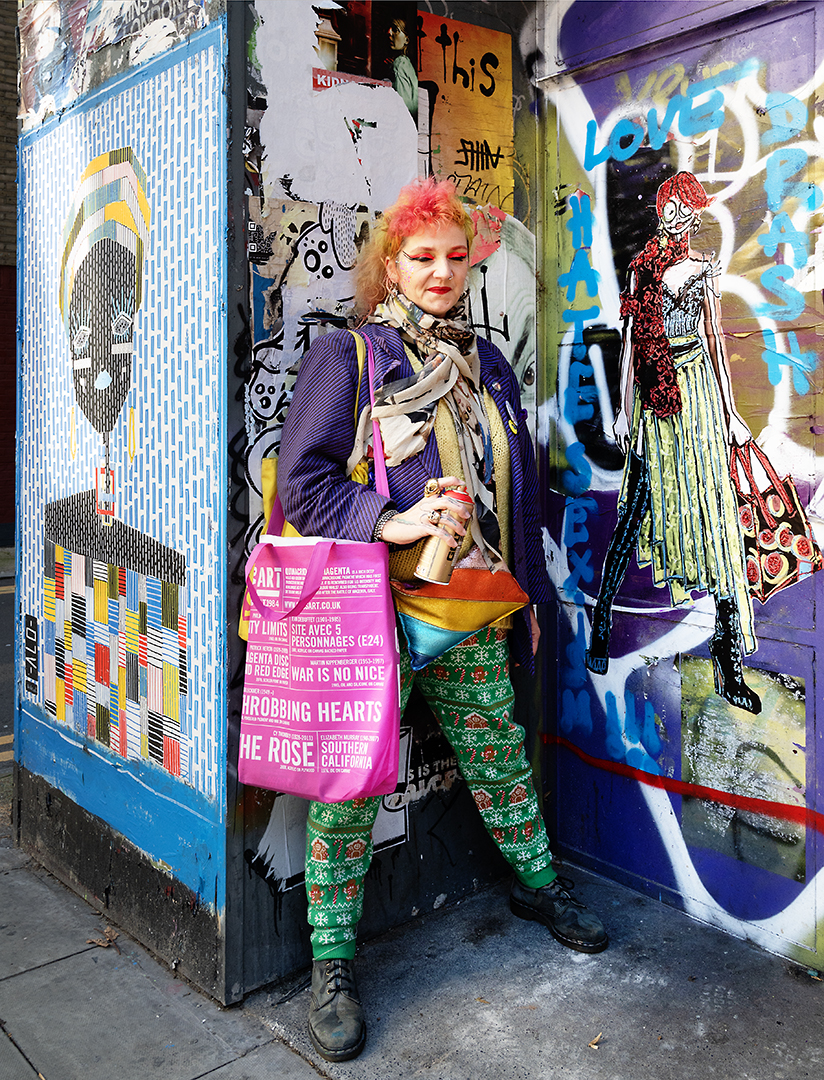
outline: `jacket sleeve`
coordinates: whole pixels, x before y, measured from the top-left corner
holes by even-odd
[[[347,331],[337,331],[317,338],[301,362],[293,396],[284,426],[278,463],[278,490],[286,518],[301,534],[370,542],[378,516],[393,505],[387,498],[366,486],[347,479],[345,468],[354,443],[355,421],[354,413],[358,378],[358,365],[355,338]],[[360,392],[368,394],[368,380],[364,370]]]
[[[552,590],[546,567],[546,560],[543,543],[540,490],[534,450],[528,428],[526,410],[522,408],[517,378],[512,368],[500,352],[492,346],[506,380],[504,388],[517,422],[516,442],[520,461],[521,479],[521,497],[513,519],[513,530],[520,530],[526,566],[527,583],[522,585],[529,595],[532,603],[544,603],[551,598]],[[517,536],[513,536],[516,550],[520,547]],[[509,418],[504,416],[504,424]]]
[[[543,542],[543,528],[540,492],[534,449],[529,433],[526,410],[521,407],[517,382],[512,376],[516,385],[518,425],[518,437],[521,450],[524,484],[523,507],[523,523],[529,584],[528,592],[533,603],[544,603],[551,599],[552,590],[546,567],[546,557]]]

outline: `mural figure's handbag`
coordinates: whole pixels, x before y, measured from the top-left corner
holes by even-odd
[[[398,779],[400,706],[397,634],[394,607],[388,580],[388,549],[386,544],[281,536],[283,513],[277,498],[268,535],[264,535],[247,562],[248,638],[241,723],[238,775],[241,782],[324,802],[335,802],[394,792]],[[376,489],[388,498],[388,483],[378,424],[374,423]],[[373,382],[373,358],[370,351],[370,389]]]
[[[780,480],[765,452],[751,439],[742,447],[733,446],[731,453],[731,475],[737,496],[740,522],[744,543],[749,592],[763,603],[776,592],[805,578],[822,568],[822,554],[814,538],[810,524],[790,476]],[[753,457],[758,463],[766,476],[767,484],[760,488],[753,474]]]

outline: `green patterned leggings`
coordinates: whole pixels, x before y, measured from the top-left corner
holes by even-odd
[[[524,751],[524,729],[512,721],[513,691],[509,676],[509,651],[506,631],[489,628],[451,650],[421,671],[413,674],[405,647],[401,648],[401,712],[406,706],[415,679],[457,756],[458,763],[488,831],[522,883],[531,888],[541,887],[554,879],[548,840],[532,781],[531,769]],[[306,883],[314,959],[355,957],[357,925],[362,913],[364,880],[372,857],[372,829],[382,798],[372,797],[332,804],[310,803],[307,825]]]

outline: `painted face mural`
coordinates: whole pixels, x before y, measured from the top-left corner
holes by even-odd
[[[59,284],[59,304],[68,341],[74,393],[80,411],[103,440],[106,461],[95,472],[95,490],[80,490],[49,503],[44,510],[44,573],[46,597],[54,599],[44,603],[44,659],[43,702],[48,713],[125,757],[153,760],[173,774],[187,776],[189,767],[185,728],[188,691],[186,562],[182,554],[122,520],[110,459],[110,438],[122,415],[132,383],[135,318],[142,301],[143,266],[151,218],[144,170],[130,147],[99,154],[83,172],[67,217]],[[162,658],[148,649],[148,641],[164,639],[168,647]]]
[[[123,408],[131,382],[134,318],[141,301],[144,248],[150,220],[145,173],[129,147],[100,156],[84,171],[67,224],[60,287],[61,310],[69,340],[75,390],[79,406],[96,431],[108,439]]]
[[[93,247],[80,266],[75,279],[69,310],[70,339],[74,385],[79,406],[94,428],[103,435],[112,431],[126,399],[131,379],[135,265],[134,255],[108,238]]]

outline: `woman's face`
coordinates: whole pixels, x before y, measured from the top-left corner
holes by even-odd
[[[400,53],[404,51],[408,44],[408,38],[403,25],[400,21],[395,21],[390,25],[389,32],[389,38],[390,48],[392,52]]]
[[[664,230],[667,234],[678,237],[690,232],[698,219],[697,212],[683,202],[676,196],[671,196],[663,206],[660,218]]]
[[[450,222],[437,229],[425,229],[405,238],[396,260],[386,259],[387,275],[407,298],[428,314],[442,317],[456,304],[464,291],[469,268],[469,253],[466,235],[459,225]]]

